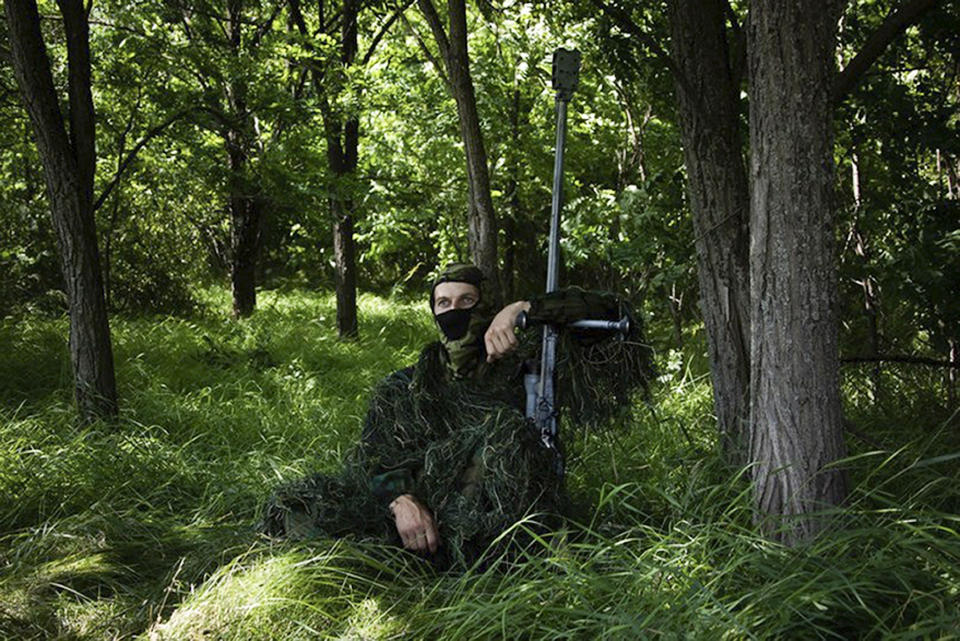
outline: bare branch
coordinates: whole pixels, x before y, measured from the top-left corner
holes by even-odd
[[[681,71],[669,54],[662,48],[658,42],[636,24],[628,13],[615,5],[608,4],[602,0],[590,0],[596,7],[613,19],[620,28],[635,37],[649,49],[654,55],[659,60],[677,77],[682,77]]]
[[[412,4],[414,0],[404,0],[403,4],[399,6],[384,24],[371,42],[366,53],[362,58],[361,65],[366,66],[369,62],[376,48],[382,39],[391,27],[397,20]]]
[[[838,102],[859,84],[865,73],[876,61],[891,43],[910,26],[918,21],[922,15],[936,6],[940,0],[908,0],[895,11],[891,13],[868,39],[862,48],[838,75],[835,80],[832,93],[834,102]]]
[[[195,110],[195,108],[189,108],[176,113],[166,120],[149,130],[136,144],[127,154],[123,161],[119,164],[114,176],[105,188],[92,207],[94,211],[99,209],[119,182],[124,172],[133,161],[137,155],[147,144],[151,140],[162,133],[166,128]]]
[[[445,67],[433,54],[429,49],[424,39],[421,35],[407,19],[405,15],[401,14],[401,19],[409,33],[414,36],[420,49],[428,60],[434,67],[447,88],[452,92],[452,84],[445,72]]]
[[[841,358],[840,362],[846,364],[869,363],[878,363],[889,362],[896,363],[915,364],[955,369],[960,369],[960,362],[934,359],[930,358],[901,355],[878,355],[874,356],[858,356]]]
[[[431,0],[418,0],[418,5],[434,35],[436,41],[442,58],[445,62],[449,60],[450,50],[450,43],[438,13]]]

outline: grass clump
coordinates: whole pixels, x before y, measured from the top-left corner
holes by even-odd
[[[336,469],[344,452],[358,437],[368,391],[379,378],[411,361],[434,333],[424,307],[364,295],[360,300],[362,340],[343,343],[335,337],[333,296],[297,292],[263,293],[258,314],[239,322],[209,309],[191,318],[115,318],[112,323],[123,412],[117,424],[78,427],[73,420],[63,319],[31,317],[0,323],[0,573],[0,639],[609,639],[664,638],[743,639],[956,638],[960,609],[956,417],[929,408],[908,434],[889,403],[879,413],[848,377],[848,413],[865,439],[853,435],[848,466],[856,486],[834,529],[802,549],[785,549],[758,536],[753,526],[747,470],[730,469],[715,457],[709,381],[677,354],[666,355],[654,404],[634,407],[630,432],[581,436],[568,472],[572,492],[586,508],[562,530],[539,536],[534,514],[503,535],[531,541],[523,554],[458,575],[438,573],[427,561],[394,548],[357,540],[270,543],[252,532],[258,508],[275,485],[310,471]],[[222,291],[199,296],[225,310]],[[884,393],[917,393],[890,385]],[[906,399],[912,414],[921,405]]]

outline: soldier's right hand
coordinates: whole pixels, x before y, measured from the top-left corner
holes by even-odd
[[[439,535],[438,530],[430,510],[411,494],[405,494],[398,497],[389,506],[394,517],[397,530],[406,549],[418,552],[434,554],[437,550],[439,543]]]

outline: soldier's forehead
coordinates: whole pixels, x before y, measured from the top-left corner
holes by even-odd
[[[479,294],[479,290],[474,284],[463,282],[442,282],[437,285],[434,290],[434,297],[438,298],[442,297],[453,298],[461,296],[465,294]]]

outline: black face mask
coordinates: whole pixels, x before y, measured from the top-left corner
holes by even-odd
[[[450,341],[458,341],[466,335],[470,326],[470,322],[473,311],[473,307],[464,309],[454,309],[435,316],[440,329],[446,338]]]

